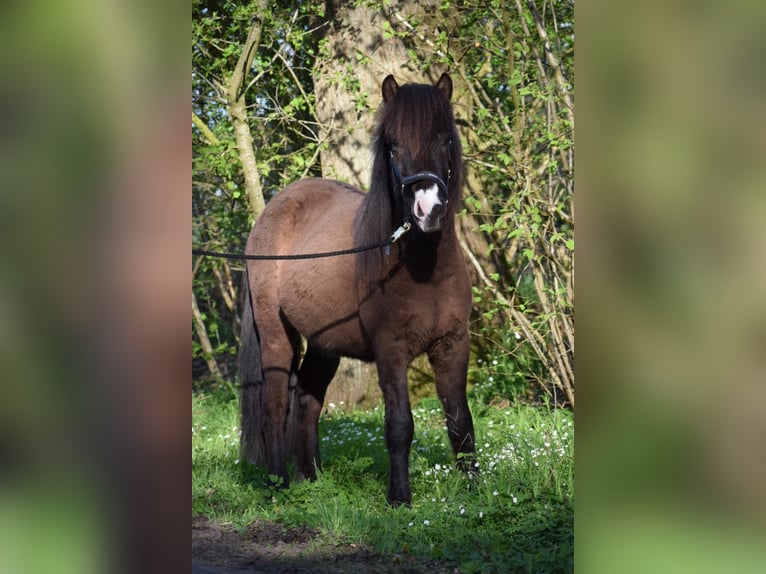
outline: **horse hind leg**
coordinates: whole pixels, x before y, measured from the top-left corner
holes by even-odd
[[[321,467],[321,460],[319,448],[318,421],[324,401],[326,390],[337,370],[340,359],[337,355],[326,353],[309,345],[298,373],[298,417],[295,446],[298,478],[316,479],[316,470]]]
[[[266,340],[270,342],[262,347],[264,381],[262,401],[263,434],[266,449],[266,466],[270,478],[285,486],[289,484],[288,464],[292,461],[293,456],[294,432],[297,420],[297,404],[296,400],[297,374],[300,346],[300,337],[287,323],[281,320],[282,329],[276,330]]]
[[[289,482],[287,465],[291,458],[292,431],[295,419],[295,388],[300,339],[295,331],[279,313],[253,313],[252,294],[245,295],[245,306],[243,314],[240,353],[241,415],[241,457],[257,466],[265,466],[270,476],[274,476],[286,486]]]

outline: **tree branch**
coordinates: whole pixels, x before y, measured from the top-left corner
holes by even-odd
[[[528,0],[527,4],[532,14],[538,35],[543,43],[546,60],[549,65],[554,71],[554,77],[558,90],[566,108],[567,118],[573,127],[574,125],[573,104],[569,89],[569,84],[565,78],[561,69],[558,59],[553,52],[548,36],[539,13],[533,0]]]
[[[212,145],[216,146],[220,145],[220,141],[210,129],[207,125],[196,113],[192,112],[192,121],[195,126],[200,130],[207,141]]]
[[[217,379],[221,379],[222,375],[213,354],[213,349],[208,336],[205,325],[198,307],[196,297],[192,290],[192,309],[195,327],[195,331],[202,347],[208,367],[212,376]]]
[[[236,145],[245,181],[245,187],[254,219],[258,217],[263,210],[265,205],[260,177],[258,172],[253,140],[249,125],[246,106],[244,85],[260,42],[263,24],[260,14],[264,14],[268,6],[268,0],[257,0],[256,16],[249,30],[248,35],[237,63],[230,79],[226,93],[230,117],[234,128]]]

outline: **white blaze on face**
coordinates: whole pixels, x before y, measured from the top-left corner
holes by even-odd
[[[438,195],[438,187],[434,184],[424,189],[417,190],[414,195],[414,200],[412,210],[418,226],[424,231],[428,230],[427,221],[432,212],[433,208],[437,205],[443,205]]]

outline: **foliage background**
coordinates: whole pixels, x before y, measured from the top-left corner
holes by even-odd
[[[204,248],[240,253],[260,206],[287,183],[306,176],[333,176],[366,188],[369,159],[368,142],[383,76],[393,72],[400,81],[434,81],[442,71],[449,71],[455,82],[454,105],[463,143],[467,171],[463,209],[458,220],[462,245],[474,282],[474,311],[471,326],[475,365],[491,373],[495,388],[482,390],[484,398],[547,399],[574,407],[573,190],[574,2],[423,2],[309,2],[283,3],[194,0],[192,45],[193,167],[193,243]],[[240,268],[226,261],[197,257],[193,273],[193,353],[196,377],[232,378],[238,329],[237,292]],[[365,395],[375,393],[374,375],[352,368],[352,379],[367,378]],[[418,362],[412,370],[416,388],[428,380]]]

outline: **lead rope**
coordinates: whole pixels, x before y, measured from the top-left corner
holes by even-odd
[[[394,243],[411,228],[410,222],[405,222],[387,239],[370,245],[342,250],[327,252],[305,254],[287,255],[253,255],[226,253],[193,248],[191,254],[237,260],[289,260],[312,259],[338,256],[358,253],[371,250],[382,247],[386,247],[386,254],[390,255],[390,245]]]

